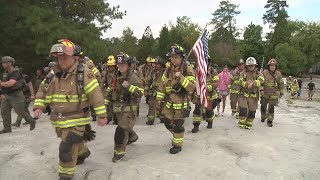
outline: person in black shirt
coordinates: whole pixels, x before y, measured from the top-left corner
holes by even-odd
[[[315,85],[312,81],[311,79],[310,82],[307,86],[308,92],[308,100],[312,100],[313,94],[314,96],[315,89]]]
[[[0,131],[0,134],[12,132],[11,127],[11,111],[12,109],[20,116],[30,123],[30,130],[34,130],[36,122],[35,119],[30,116],[25,110],[25,98],[23,94],[22,88],[24,84],[24,82],[20,72],[14,68],[15,59],[9,56],[4,56],[6,57],[2,57],[2,67],[6,70],[4,71],[2,81],[0,81],[0,87],[2,92],[2,96],[4,96],[4,99],[2,99],[1,108],[1,115],[3,119],[3,123],[4,129]]]

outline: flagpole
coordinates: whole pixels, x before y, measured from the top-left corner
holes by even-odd
[[[206,24],[203,30],[199,36],[196,41],[197,43],[198,40],[203,34],[206,30],[206,27],[209,26],[207,25],[211,23],[206,23]],[[187,61],[192,51],[194,46],[195,46],[196,43],[195,42],[192,48],[191,48],[186,58],[186,62]]]

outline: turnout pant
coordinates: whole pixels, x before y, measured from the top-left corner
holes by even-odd
[[[118,125],[115,132],[114,139],[114,154],[117,155],[125,155],[127,143],[131,141],[132,142],[134,142],[138,138],[137,134],[133,131],[133,128],[135,124],[136,119],[136,115],[130,112],[125,112],[121,113],[117,113],[116,116],[118,121]]]
[[[260,111],[261,109],[261,119],[263,120],[267,119],[268,122],[273,122],[274,118],[274,110],[276,105],[277,107],[278,103],[278,99],[273,99],[266,97],[261,97],[261,101],[260,102],[261,106]]]
[[[201,107],[202,109],[201,103],[196,103],[195,106],[195,108],[193,112],[193,124],[199,124],[200,126],[202,119],[205,119],[207,123],[208,122],[213,122],[214,116],[214,114],[213,109],[211,109],[205,108],[205,111],[203,116],[202,114]]]
[[[149,96],[148,103],[147,103],[149,107],[148,111],[148,115],[147,118],[148,116],[148,121],[150,121],[154,122],[156,115],[156,98],[153,96]]]
[[[250,127],[252,127],[254,118],[255,118],[256,110],[258,107],[258,98],[250,97],[244,97],[242,94],[239,98],[239,111],[240,109],[239,116],[239,125],[244,125]]]
[[[166,107],[164,107],[163,112],[164,117],[165,115],[164,123],[166,128],[171,132],[173,136],[172,143],[173,146],[180,147],[182,146],[184,139],[184,133],[185,131],[184,126],[185,118],[183,118],[182,114],[182,110],[178,110],[170,109]]]
[[[239,96],[239,94],[231,93],[230,96],[230,102],[232,113],[237,113],[239,111],[239,107],[237,107]]]
[[[58,167],[59,176],[66,177],[73,177],[76,167],[77,159],[89,151],[88,147],[85,144],[83,140],[84,130],[85,132],[85,126],[74,126],[76,127],[64,128],[56,128],[56,132],[57,136],[61,138],[61,141],[59,149],[59,169]]]

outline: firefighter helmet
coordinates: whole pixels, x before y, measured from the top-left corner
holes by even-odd
[[[180,55],[184,57],[185,57],[185,52],[184,48],[183,48],[180,46],[176,44],[175,43],[172,47],[171,45],[171,51],[168,53],[167,54],[168,57],[172,55]]]
[[[117,56],[117,64],[131,64],[132,62],[132,57],[131,59],[129,55],[122,52],[120,52]]]
[[[157,62],[156,61],[155,59],[151,57],[147,57],[146,62],[151,63]]]
[[[163,59],[161,57],[157,56],[155,59],[155,63],[158,63],[162,65],[165,65],[165,63]]]
[[[108,55],[107,66],[115,66],[116,65],[116,61],[113,55],[110,55],[109,57]]]
[[[256,59],[252,57],[248,57],[250,58],[247,58],[246,62],[246,66],[255,65],[257,65]]]
[[[271,65],[272,64],[277,65],[277,61],[274,59],[270,59],[267,65]]]
[[[51,48],[50,53],[50,55],[57,57],[55,56],[65,55],[63,54],[67,55],[72,56],[75,54],[75,46],[71,41],[67,39],[62,39],[64,40],[58,40],[59,43],[58,44],[54,44]]]

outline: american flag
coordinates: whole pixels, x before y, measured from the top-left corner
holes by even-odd
[[[206,79],[207,75],[208,55],[208,32],[206,29],[196,42],[193,48],[192,49],[197,59],[198,64],[196,77],[197,79],[196,84],[197,90],[197,94],[200,95],[200,99],[201,103],[204,107],[207,107],[208,106],[207,99],[207,92]]]

